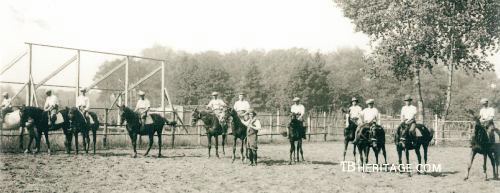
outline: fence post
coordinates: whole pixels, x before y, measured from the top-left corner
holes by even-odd
[[[327,139],[327,136],[328,132],[326,119],[327,119],[326,111],[324,111],[323,114],[323,123],[324,137],[324,141],[328,140]]]
[[[312,140],[311,139],[311,119],[310,114],[307,118],[308,132],[308,141]]]
[[[269,121],[270,125],[269,127],[270,133],[270,141],[272,142],[273,141],[273,137],[272,133],[273,123],[272,118],[273,120],[273,114],[271,113],[269,117]]]
[[[172,130],[172,137],[171,148],[174,148],[175,140],[176,127],[173,127]],[[173,116],[173,120],[176,120],[176,112],[175,107],[174,109],[172,105]]]
[[[281,128],[280,121],[280,112],[278,108],[277,113],[277,132],[279,135],[280,131],[280,126]]]
[[[437,136],[438,138],[438,131],[437,133],[438,127],[438,117],[436,113],[434,123],[434,137],[435,135],[434,140],[435,145],[439,144],[438,143]]]
[[[105,115],[104,130],[103,145],[105,147],[107,146],[107,142],[108,126],[108,108],[105,108]]]
[[[201,145],[201,126],[199,125],[197,125],[198,140],[198,145],[202,146]]]

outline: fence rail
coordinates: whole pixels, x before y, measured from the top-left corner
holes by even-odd
[[[343,140],[344,136],[345,120],[343,115],[339,113],[328,113],[324,112],[312,114],[306,117],[304,123],[307,128],[308,141]],[[192,111],[188,110],[179,111],[175,113],[171,110],[165,111],[152,111],[152,113],[163,113],[168,120],[181,120],[184,124],[176,127],[166,126],[165,131],[162,136],[171,136],[171,147],[175,147],[176,136],[180,137],[184,145],[204,145],[205,141],[203,139],[206,135],[202,124],[192,124],[190,119]],[[473,127],[472,121],[443,121],[436,118],[426,122],[426,126],[433,129],[434,135],[433,144],[438,144],[448,142],[454,142],[459,141],[465,145],[470,138]],[[94,108],[98,115],[101,123],[97,133],[98,139],[101,143],[103,147],[107,147],[109,139],[118,136],[128,136],[124,127],[118,124],[120,120],[117,109],[101,108]],[[289,116],[278,111],[271,113],[259,113],[257,116],[261,121],[263,129],[259,131],[260,140],[272,142],[277,141],[286,141],[286,138],[281,137],[281,133],[287,130],[287,124],[290,120]],[[398,119],[384,119],[380,121],[382,126],[386,131],[386,137],[388,141],[393,141],[393,135],[400,123]],[[4,140],[11,138],[19,137],[19,130],[0,130],[0,144],[5,147]],[[64,135],[61,131],[51,132],[51,135]],[[183,128],[179,132],[175,131],[183,127],[189,132],[183,132]],[[13,141],[12,139],[7,141]]]

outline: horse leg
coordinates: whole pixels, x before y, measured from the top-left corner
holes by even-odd
[[[257,153],[257,149],[253,150],[254,152],[254,162],[257,167],[257,157],[258,159]]]
[[[483,157],[484,158],[483,161],[483,168],[484,180],[486,181],[488,180],[487,173],[487,161],[488,157],[487,154],[484,154]]]
[[[88,137],[88,133],[87,131],[83,131],[82,134],[83,145],[85,153],[88,154],[88,148],[89,148],[88,146],[90,138]]]
[[[405,149],[406,164],[405,168],[406,167],[409,167],[410,162],[409,159],[409,150],[407,149]],[[407,170],[408,176],[411,176],[411,173],[409,169],[411,168],[406,168],[408,171]]]
[[[159,150],[158,154],[158,158],[162,157],[161,151],[162,147],[162,130],[160,130],[157,132],[158,138],[158,146]]]
[[[299,145],[299,141],[297,141],[297,143],[295,147],[296,148],[295,153],[295,160],[296,162],[300,162],[300,154]]]
[[[207,134],[208,142],[208,146],[207,144],[208,148],[208,156],[210,159],[211,155],[210,156],[211,149],[211,143],[212,143],[211,139],[211,135],[209,134]]]
[[[398,162],[400,166],[402,163],[402,148],[399,146],[395,147],[397,148],[398,158]]]
[[[368,164],[369,156],[370,148],[368,145],[365,149],[366,155],[365,159],[365,163]]]
[[[473,163],[474,158],[477,153],[478,152],[472,151],[471,152],[471,160],[468,166],[466,177],[463,179],[466,180],[468,179],[470,170]]]
[[[75,140],[74,139],[75,147],[75,155],[78,155],[79,151],[78,136],[78,132],[74,132],[74,136]]]
[[[344,141],[344,148],[343,157],[343,161],[345,161],[346,154],[348,146],[348,141],[346,138]]]
[[[69,154],[71,153],[72,135],[73,136],[71,133],[67,132],[66,135],[66,139],[65,143],[66,149],[66,153]]]
[[[49,155],[51,154],[51,150],[49,138],[48,132],[50,131],[47,130],[45,131],[44,132],[45,139],[47,146],[47,150]]]
[[[354,162],[356,162],[356,147],[357,149],[356,145],[353,144],[353,150]]]
[[[218,137],[216,134],[215,139],[215,152],[216,150],[215,154],[216,152],[216,157],[219,158],[218,147]]]
[[[95,156],[96,150],[96,136],[97,132],[96,129],[93,129],[92,133],[93,137],[92,141],[93,139],[93,153]]]
[[[25,153],[30,153],[31,151],[31,146],[33,141],[35,137],[33,134],[30,134],[29,136],[29,140],[27,148],[25,151]]]
[[[303,162],[304,161],[305,161],[303,154],[302,143],[303,145],[302,140],[302,139],[298,141],[298,144],[301,156]]]
[[[244,141],[246,140],[241,140],[241,146],[240,150],[242,163],[244,163],[245,158],[244,151]]]
[[[387,157],[386,152],[385,145],[384,143],[381,147],[384,158],[384,163],[387,164]]]
[[[359,158],[359,163],[363,165],[365,164],[363,164],[364,162],[364,157],[363,153],[364,153],[362,148],[361,147],[356,145],[358,149],[360,157]]]
[[[427,164],[427,160],[429,159],[427,159],[428,149],[428,145],[430,144],[426,143],[422,145],[424,153],[424,163]]]
[[[235,160],[236,146],[237,142],[237,138],[235,137],[234,136],[233,144],[232,153],[233,151],[232,156],[232,162],[233,164]]]
[[[134,133],[130,135],[132,141],[133,151],[134,151],[133,158],[136,158],[137,156],[137,139],[138,137],[136,133]]]
[[[378,147],[374,149],[374,152],[376,160],[376,164],[378,165],[379,164],[378,160],[379,152],[380,154],[380,150]]]
[[[222,148],[223,156],[225,156],[225,146],[227,135],[228,134],[223,134],[222,137]]]
[[[154,133],[149,133],[148,138],[149,139],[148,148],[145,154],[143,155],[146,156],[147,156],[153,144],[154,138]]]
[[[23,144],[24,140],[24,132],[25,128],[24,127],[20,127],[20,133],[19,138],[20,136],[19,140],[20,144],[19,148],[21,149],[21,152],[24,148]]]
[[[421,158],[420,149],[420,145],[418,145],[415,147],[415,151],[417,158],[418,162],[417,173],[421,173],[420,172],[422,166],[421,165]]]
[[[36,151],[33,153],[39,153],[41,149],[41,138],[42,132],[39,130],[38,129],[35,133],[35,145]]]
[[[293,158],[292,156],[294,153],[295,149],[294,145],[295,146],[293,141],[291,139],[290,142],[290,154],[289,154],[290,156],[289,165],[293,164],[292,163]]]
[[[490,160],[492,167],[493,171],[493,175],[495,179],[499,176],[498,175],[496,171],[497,168],[495,158],[493,154],[494,153],[489,152],[491,153],[488,153],[488,156]]]

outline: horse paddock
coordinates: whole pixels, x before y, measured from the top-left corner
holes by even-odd
[[[469,159],[470,149],[465,147],[441,147],[431,146],[429,150],[429,164],[441,164],[441,171],[424,174],[415,174],[411,177],[405,174],[390,172],[379,172],[367,173],[342,171],[343,144],[335,142],[318,142],[310,143],[304,142],[304,150],[305,162],[288,165],[289,144],[263,144],[259,146],[259,165],[254,167],[243,164],[238,160],[232,163],[229,151],[221,158],[207,158],[207,149],[203,147],[167,149],[162,154],[166,157],[156,158],[157,149],[152,150],[152,156],[132,158],[132,149],[99,150],[96,155],[89,154],[69,155],[60,150],[49,156],[46,152],[37,155],[14,153],[0,153],[0,192],[367,192],[498,192],[500,188],[500,181],[491,179],[491,166],[488,162],[489,181],[483,180],[482,169],[483,156],[477,157],[472,167],[469,180],[464,182],[463,179]],[[387,144],[388,163],[397,163],[397,154],[393,144]],[[346,160],[352,160],[352,146],[350,146]],[[411,153],[411,162],[416,163],[415,154]],[[370,153],[370,162],[374,161],[373,151]],[[138,153],[145,153],[144,146]]]

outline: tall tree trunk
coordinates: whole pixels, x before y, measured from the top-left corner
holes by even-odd
[[[418,105],[419,113],[417,118],[419,123],[426,124],[424,123],[425,119],[425,112],[422,93],[421,88],[421,87],[420,68],[418,66],[416,69],[415,82],[417,90],[418,100]]]
[[[446,95],[446,101],[443,118],[446,120],[449,113],[449,111],[451,104],[451,100],[453,77],[453,62],[450,62],[447,67],[448,82],[447,86]]]

